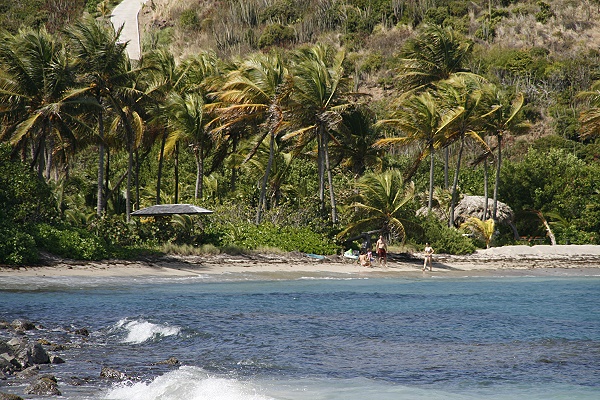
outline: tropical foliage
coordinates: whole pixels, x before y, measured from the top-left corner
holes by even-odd
[[[529,1],[491,2],[434,2],[281,0],[269,1],[184,3],[171,17],[183,23],[149,32],[142,60],[132,61],[108,19],[111,2],[85,2],[89,16],[82,16],[82,2],[74,2],[62,19],[54,14],[22,16],[0,35],[0,263],[33,263],[43,248],[67,257],[94,259],[121,253],[133,247],[155,248],[164,243],[251,249],[266,247],[317,253],[334,253],[348,238],[366,231],[379,231],[396,241],[431,242],[438,252],[466,253],[477,244],[491,245],[489,234],[474,242],[454,227],[456,205],[462,194],[489,196],[489,181],[493,181],[493,209],[480,217],[493,226],[497,201],[506,203],[515,211],[517,230],[524,236],[543,236],[549,226],[560,243],[598,243],[600,228],[599,103],[597,73],[600,63],[597,52],[575,51],[576,41],[543,42],[534,48],[506,47],[495,37],[513,29],[509,23],[519,16],[525,27],[547,30],[552,20],[568,16],[558,2],[546,2],[543,9]],[[131,219],[133,210],[159,203],[194,203],[217,211],[212,217],[178,217],[168,221]],[[165,40],[181,28],[190,41],[205,39],[203,51]],[[514,243],[513,237],[496,224],[495,243]],[[153,18],[168,8],[166,2],[156,0],[147,16]],[[16,16],[17,8],[0,5],[0,16]],[[25,9],[42,2],[22,1]],[[57,21],[68,21],[59,31]],[[488,167],[496,174],[489,180]]]

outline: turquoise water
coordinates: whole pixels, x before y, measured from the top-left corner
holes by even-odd
[[[600,399],[600,277],[584,277],[453,278],[431,279],[326,279],[212,281],[204,279],[166,279],[0,278],[0,319],[27,318],[44,326],[43,336],[54,343],[70,343],[74,348],[56,352],[68,362],[50,367],[66,399],[212,400],[217,399],[335,400],[340,399]],[[102,365],[114,368],[133,378],[129,382],[116,384],[98,378]],[[25,384],[12,380],[0,381],[0,391],[19,393]],[[70,333],[73,329],[85,327],[92,333],[86,338]],[[175,367],[156,363],[175,356],[181,363]]]

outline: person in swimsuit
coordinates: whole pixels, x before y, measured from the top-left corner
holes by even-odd
[[[432,270],[432,255],[434,252],[433,248],[431,247],[429,243],[426,243],[424,250],[424,260],[423,271],[427,270],[426,269],[427,264],[429,264],[429,268],[431,272]]]
[[[382,262],[383,259],[384,265],[386,268],[387,266],[387,244],[385,240],[381,234],[376,244],[376,248],[378,257],[378,262],[380,266]]]

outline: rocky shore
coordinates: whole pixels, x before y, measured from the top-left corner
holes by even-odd
[[[0,320],[0,400],[25,400],[21,396],[8,392],[11,386],[27,386],[18,392],[23,395],[44,396],[62,396],[61,386],[77,386],[93,381],[99,381],[112,382],[137,379],[109,366],[102,366],[96,377],[78,376],[72,376],[67,379],[63,378],[58,378],[60,371],[54,368],[61,368],[56,364],[63,364],[72,356],[71,351],[79,348],[87,341],[90,334],[87,328],[57,327],[47,328],[39,324],[23,319],[17,319],[10,322]],[[180,363],[176,358],[172,357],[156,364],[162,364],[166,366],[176,366]]]
[[[44,366],[51,364],[61,364],[65,361],[59,356],[47,351],[44,345],[56,349],[65,348],[58,345],[54,345],[40,337],[34,340],[35,335],[26,335],[27,332],[39,331],[41,327],[27,320],[19,319],[10,322],[0,321],[0,328],[5,335],[13,337],[7,340],[0,339],[0,380],[7,380],[12,378],[30,382],[24,394],[40,395],[44,396],[51,395],[61,395],[56,377],[50,374],[46,374]],[[18,400],[18,396],[0,392],[0,400],[7,399]]]

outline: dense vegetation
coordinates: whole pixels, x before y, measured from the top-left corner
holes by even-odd
[[[0,44],[0,263],[35,263],[41,250],[76,259],[135,256],[140,251],[173,251],[166,244],[178,244],[187,251],[238,251],[273,248],[323,254],[336,253],[344,241],[365,231],[380,229],[393,241],[418,248],[428,240],[438,252],[467,253],[478,247],[518,242],[511,230],[498,219],[498,201],[513,208],[517,232],[524,237],[541,237],[561,243],[599,243],[600,222],[599,55],[591,35],[600,10],[591,2],[499,0],[473,1],[426,0],[418,1],[305,0],[177,2],[154,0],[145,10],[145,51],[141,60],[130,60],[107,18],[114,3],[107,1],[31,0],[0,6],[0,16],[5,23]],[[130,216],[133,210],[159,203],[194,203],[216,211],[211,216],[140,219]],[[489,197],[489,206],[460,230],[456,209],[465,194]]]

